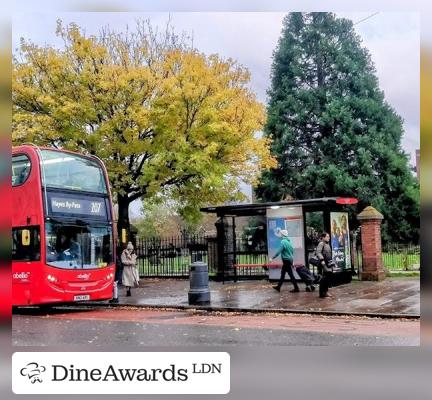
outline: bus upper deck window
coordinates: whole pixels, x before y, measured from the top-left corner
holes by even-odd
[[[30,174],[31,167],[31,163],[29,158],[25,155],[21,154],[22,155],[14,155],[12,158],[12,186],[17,186],[23,184],[27,179]]]
[[[42,171],[43,183],[48,187],[60,190],[65,189],[69,190],[84,191],[94,193],[101,193],[106,194],[108,191],[105,183],[105,179],[103,169],[96,160],[91,159],[72,153],[64,153],[56,151],[43,149],[45,150],[41,150],[42,162]]]

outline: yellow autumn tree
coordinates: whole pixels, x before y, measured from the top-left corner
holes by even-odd
[[[185,37],[177,36],[169,26],[163,33],[157,33],[147,21],[140,21],[134,30],[120,33],[105,28],[99,36],[88,36],[75,24],[64,26],[59,20],[56,34],[63,39],[64,48],[42,47],[22,39],[19,53],[13,61],[13,144],[30,142],[97,155],[105,162],[119,209],[119,229],[129,226],[129,204],[137,198],[151,199],[167,194],[180,205],[185,216],[195,215],[200,205],[209,202],[222,202],[237,197],[239,180],[253,183],[262,169],[274,166],[275,160],[270,156],[268,139],[255,135],[262,127],[265,117],[264,109],[248,86],[250,78],[249,72],[232,59],[224,60],[216,55],[207,56],[188,45]]]

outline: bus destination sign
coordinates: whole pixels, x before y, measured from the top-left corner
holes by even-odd
[[[86,216],[105,217],[107,216],[105,203],[104,199],[96,198],[85,199],[81,198],[63,197],[58,197],[50,196],[50,210],[52,214],[58,214],[79,215]]]

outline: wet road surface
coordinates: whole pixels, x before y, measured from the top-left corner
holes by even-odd
[[[12,318],[12,344],[19,346],[94,345],[106,346],[135,345],[173,346],[190,345],[267,345],[271,346],[286,345],[340,345],[353,346],[386,345],[391,346],[420,344],[420,320],[393,319],[279,314],[211,313],[207,312],[121,308],[94,309],[58,308],[46,314],[35,309],[21,309]]]

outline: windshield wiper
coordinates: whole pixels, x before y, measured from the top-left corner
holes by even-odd
[[[76,219],[75,222],[77,225],[88,226],[89,224],[89,223],[81,219]]]

